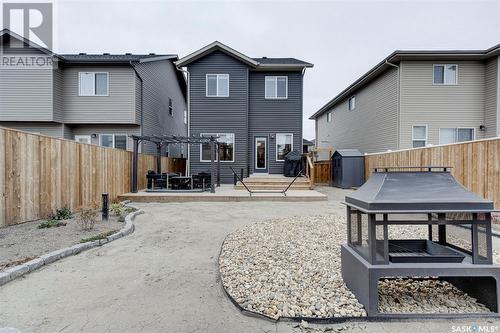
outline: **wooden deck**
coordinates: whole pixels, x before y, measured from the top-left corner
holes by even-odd
[[[246,190],[235,190],[233,185],[226,185],[224,184],[216,189],[216,193],[204,192],[150,192],[140,191],[137,193],[127,193],[119,196],[119,200],[130,200],[136,202],[191,202],[195,201],[204,202],[220,202],[259,201],[275,201],[298,202],[321,201],[327,201],[327,196],[315,190],[288,190],[285,197],[282,193],[254,193],[251,197]]]

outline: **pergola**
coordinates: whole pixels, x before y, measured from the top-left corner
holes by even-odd
[[[130,135],[134,142],[133,149],[133,163],[132,184],[131,193],[138,193],[138,168],[139,142],[149,142],[155,144],[157,148],[157,172],[161,174],[161,155],[162,147],[166,146],[167,147],[172,144],[210,144],[211,158],[211,192],[215,194],[215,175],[217,175],[217,187],[220,187],[220,160],[218,159],[216,164],[215,161],[216,153],[219,147],[218,136],[207,136],[203,137],[187,136],[172,136],[168,135],[158,136]]]

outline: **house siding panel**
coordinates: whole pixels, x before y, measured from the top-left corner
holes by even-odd
[[[24,131],[45,135],[59,138],[63,138],[63,125],[58,123],[50,122],[0,122],[0,126],[3,127]]]
[[[400,131],[400,149],[412,148],[412,125],[428,125],[428,144],[439,144],[439,128],[454,127],[475,127],[476,139],[484,138],[484,133],[479,131],[479,126],[484,124],[485,116],[485,67],[483,63],[478,61],[402,61],[401,66],[401,108]],[[458,85],[433,85],[433,64],[448,63],[458,64]]]
[[[135,65],[136,70],[142,79],[142,103],[143,107],[142,122],[142,131],[144,135],[172,135],[183,136],[187,135],[187,126],[184,122],[184,110],[186,110],[186,101],[180,85],[176,76],[176,70],[172,62],[168,60],[163,61],[147,62]],[[180,157],[184,148],[179,145],[170,145],[169,150],[170,157]],[[156,153],[156,145],[150,143],[144,145],[144,151],[150,153]],[[169,98],[172,98],[173,108],[173,115],[169,116]],[[135,81],[136,95],[137,93],[137,81]]]
[[[352,95],[356,97],[356,106],[354,110],[348,111],[348,99],[343,100],[332,108],[332,122],[326,122],[327,112],[317,118],[317,146],[321,148],[336,149],[358,149],[363,152],[370,153],[397,149],[398,105],[398,73],[396,68],[392,68]],[[328,159],[327,154],[321,154],[318,159]]]
[[[234,162],[221,162],[221,182],[232,183],[233,176],[228,166],[232,166],[236,170],[244,169],[246,175],[248,164],[248,67],[234,58],[219,51],[216,51],[192,63],[187,67],[190,74],[190,125],[191,135],[198,136],[202,133],[235,133],[235,151]],[[229,97],[206,97],[206,73],[229,74]],[[190,153],[190,165],[192,174],[210,170],[210,162],[200,162],[200,145],[192,145]]]
[[[135,71],[129,66],[73,66],[64,68],[63,75],[63,93],[64,123],[125,123],[136,124],[135,85]],[[109,96],[79,96],[79,72],[109,72]]]
[[[268,163],[269,173],[283,173],[283,161],[276,161],[276,133],[293,133],[293,150],[302,153],[302,124],[303,110],[302,106],[303,92],[302,82],[303,77],[301,72],[261,72],[251,71],[249,79],[249,147],[248,153],[251,174],[254,170],[255,164],[254,158],[255,144],[254,136],[264,136],[268,138]],[[265,99],[265,76],[288,76],[288,99]],[[274,135],[274,139],[269,138],[271,134]]]
[[[498,131],[499,126],[498,111],[498,85],[499,73],[498,58],[496,57],[486,62],[485,73],[485,123],[486,128],[485,137],[494,137],[500,135]]]
[[[71,126],[69,131],[71,132],[70,139],[74,140],[75,135],[88,135],[97,134],[97,136],[91,139],[91,144],[99,145],[99,134],[115,134],[136,135],[140,135],[140,126],[134,125],[104,125],[81,125]],[[129,137],[127,140],[127,150],[133,150],[133,140]]]

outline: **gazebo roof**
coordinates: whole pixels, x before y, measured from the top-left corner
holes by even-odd
[[[491,212],[494,208],[493,202],[482,198],[465,188],[447,171],[405,171],[379,172],[375,171],[370,177],[367,182],[356,191],[345,197],[345,204],[367,213],[426,213],[449,212]]]

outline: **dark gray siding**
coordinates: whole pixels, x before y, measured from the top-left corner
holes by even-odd
[[[188,70],[190,74],[190,119],[191,135],[198,136],[202,133],[235,133],[235,153],[234,162],[221,162],[221,181],[228,183],[232,181],[232,174],[229,168],[230,165],[236,170],[242,168],[247,170],[248,158],[248,69],[246,65],[222,52],[216,51],[189,65]],[[206,77],[208,73],[219,74],[229,74],[229,97],[206,97]],[[200,162],[200,145],[192,145],[190,156],[191,173],[210,170],[210,162]]]
[[[293,149],[301,153],[302,149],[302,100],[303,96],[302,81],[303,77],[301,72],[255,72],[251,71],[249,81],[249,147],[248,154],[250,162],[250,172],[253,172],[254,164],[255,136],[264,136],[268,137],[268,159],[269,173],[283,173],[283,162],[276,161],[276,133],[293,133]],[[288,99],[265,99],[265,76],[288,76]],[[275,139],[269,139],[272,133]]]
[[[142,80],[142,129],[143,135],[178,135],[183,136],[187,135],[187,126],[184,122],[184,110],[186,110],[186,101],[180,85],[176,76],[176,70],[172,62],[168,60],[140,63],[134,67]],[[180,157],[181,153],[181,149],[180,145],[171,145],[169,150],[170,156],[176,157]],[[143,148],[145,152],[156,153],[156,146],[152,144],[145,144]],[[173,115],[169,116],[169,98],[171,98],[173,103]],[[135,81],[136,93],[141,86]],[[140,90],[139,94],[136,98],[136,102],[141,99]]]

